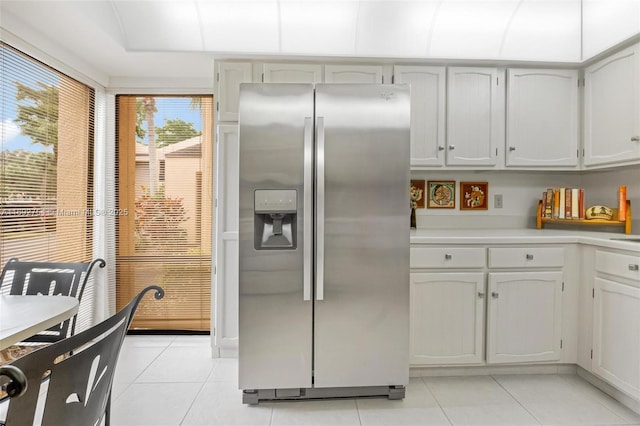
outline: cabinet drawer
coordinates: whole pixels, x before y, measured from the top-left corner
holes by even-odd
[[[517,248],[511,247],[504,247],[500,248],[489,248],[489,268],[499,268],[556,267],[563,267],[564,263],[564,248],[556,247],[532,247],[528,248],[524,247]]]
[[[640,255],[630,255],[597,250],[595,258],[595,265],[596,271],[616,276],[633,280],[640,281]]]
[[[411,248],[410,253],[410,268],[482,268],[485,264],[485,248],[436,248],[426,247],[424,248]]]

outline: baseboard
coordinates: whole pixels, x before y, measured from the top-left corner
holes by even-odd
[[[488,375],[529,374],[576,374],[576,364],[564,364],[542,365],[536,365],[495,365],[463,366],[457,367],[443,366],[432,367],[414,366],[410,367],[410,377],[454,376]]]
[[[639,414],[640,414],[640,401],[637,400],[629,396],[583,368],[578,366],[577,369],[577,375],[583,378],[591,384],[610,396],[631,410]]]

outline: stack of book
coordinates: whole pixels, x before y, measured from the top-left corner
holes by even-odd
[[[541,215],[544,218],[556,219],[577,220],[584,219],[585,208],[584,207],[584,189],[580,188],[551,188],[544,192],[543,191]]]

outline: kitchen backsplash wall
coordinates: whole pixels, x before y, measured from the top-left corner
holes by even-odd
[[[640,216],[640,167],[636,166],[632,168],[578,173],[570,172],[478,171],[415,171],[411,173],[411,179],[420,179],[426,181],[456,181],[456,198],[455,209],[420,208],[416,210],[417,228],[444,228],[463,229],[486,228],[535,228],[535,219],[538,201],[547,188],[562,187],[585,188],[585,207],[596,204],[602,204],[617,207],[617,189],[619,185],[626,185],[628,197],[636,211],[635,216]],[[488,210],[460,210],[460,181],[488,182]],[[640,234],[640,223],[634,217],[633,226],[633,234]],[[495,208],[495,195],[502,195],[502,208]]]
[[[602,204],[617,208],[617,189],[619,185],[627,185],[627,199],[631,201],[632,215],[632,234],[640,234],[640,165],[612,170],[587,172],[582,175],[582,183],[585,188],[588,188],[587,195],[586,205]]]

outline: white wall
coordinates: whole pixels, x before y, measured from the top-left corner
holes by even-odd
[[[411,179],[438,180],[456,180],[456,209],[418,209],[416,213],[417,227],[424,228],[534,228],[537,209],[537,203],[546,189],[556,187],[581,187],[581,177],[579,173],[553,172],[491,171],[427,171],[423,172],[412,172]],[[489,182],[488,191],[489,195],[488,210],[474,211],[460,210],[460,199],[459,186],[461,181],[472,181]],[[494,208],[494,197],[497,193],[503,195],[503,208],[499,209]]]
[[[598,204],[617,207],[617,190],[620,185],[627,185],[627,196],[636,211],[632,226],[633,234],[640,234],[640,166],[632,166],[625,168],[606,171],[574,172],[490,171],[412,171],[411,179],[434,180],[456,180],[456,209],[417,209],[416,216],[418,228],[446,228],[463,229],[486,228],[535,228],[535,218],[537,211],[537,203],[546,189],[556,187],[585,188],[585,207]],[[460,199],[459,186],[461,181],[472,181],[489,182],[489,191],[488,210],[472,211],[460,210]],[[503,208],[497,210],[494,206],[494,197],[497,193],[503,195]]]
[[[640,165],[636,165],[620,169],[605,171],[595,171],[584,174],[582,178],[583,185],[586,189],[585,191],[586,205],[606,205],[614,207],[618,206],[617,195],[617,190],[620,185],[627,185],[627,197],[631,202],[633,222],[632,223],[632,234],[640,234]]]

